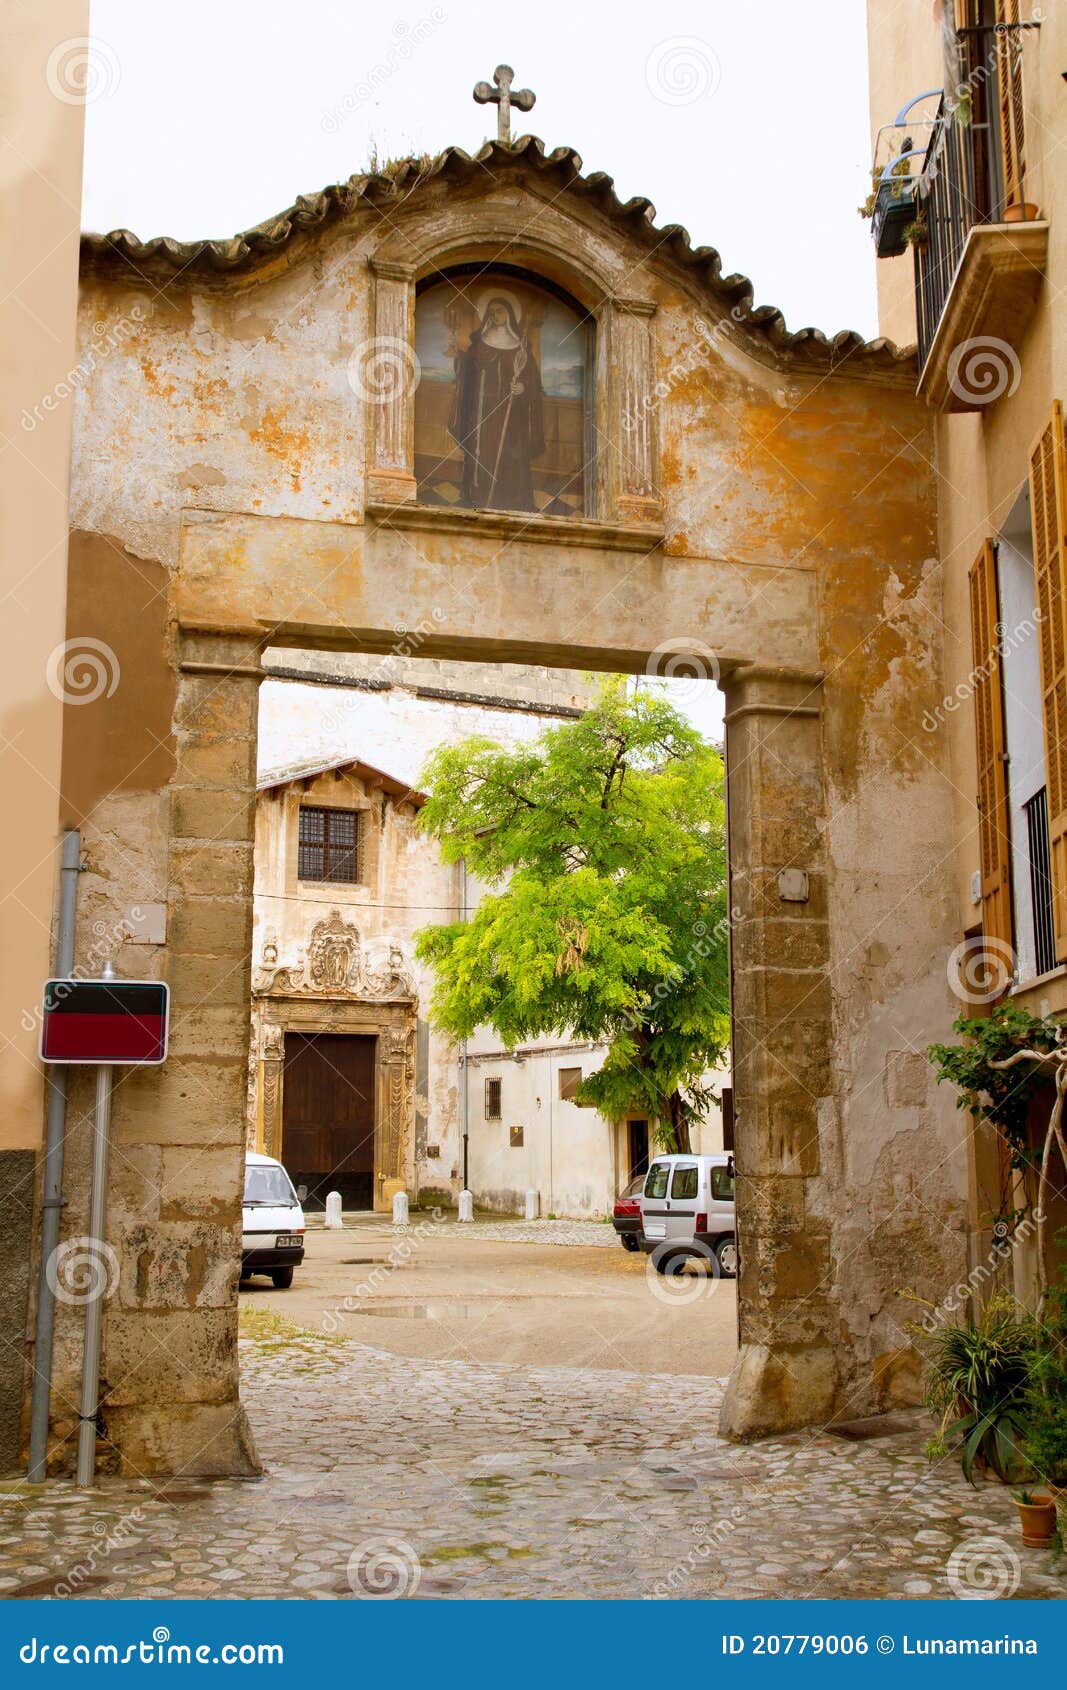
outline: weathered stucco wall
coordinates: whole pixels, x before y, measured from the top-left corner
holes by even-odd
[[[726,690],[733,874],[737,1139],[742,1205],[741,1360],[724,1421],[739,1436],[876,1407],[914,1388],[894,1312],[897,1284],[954,1276],[962,1248],[964,1173],[953,1156],[951,1099],[932,1097],[913,1055],[948,1025],[943,958],[952,936],[951,888],[940,845],[950,821],[941,768],[921,739],[920,717],[942,689],[941,625],[930,597],[935,514],[929,419],[912,398],[913,367],[888,352],[785,335],[775,317],[751,313],[746,287],[671,235],[658,239],[642,206],[619,208],[607,189],[574,187],[574,161],[517,148],[468,171],[455,157],[422,184],[332,200],[227,274],[195,258],[178,274],[164,251],[137,253],[138,273],[98,245],[85,272],[84,332],[123,322],[114,350],[80,395],[73,493],[77,524],[172,572],[172,641],[158,644],[159,667],[177,675],[177,771],[169,794],[168,945],[154,960],[174,986],[178,1039],[167,1070],[124,1083],[115,1109],[117,1142],[189,1147],[179,1194],[153,1194],[134,1250],[124,1208],[112,1210],[131,1328],[146,1300],[136,1251],[181,1257],[186,1194],[212,1192],[211,1273],[186,1289],[186,1308],[211,1307],[232,1333],[233,1295],[221,1264],[232,1259],[245,1094],[256,688],[264,646],[304,645],[382,653],[417,629],[420,655],[642,670],[666,641],[690,641]],[[402,328],[404,291],[432,267],[507,254],[561,284],[597,315],[598,519],[583,522],[381,505],[391,474],[402,498],[405,474],[381,463],[380,416],[348,383],[346,363],[389,311]],[[152,1388],[106,1422],[116,1445],[149,1468],[202,1462],[200,1414],[177,1412]],[[130,901],[118,825],[129,792],[101,799],[93,816],[114,910]],[[233,1466],[252,1459],[241,1420],[232,1416],[209,1458]],[[230,1352],[214,1367],[205,1361],[199,1406],[230,1402]],[[137,704],[119,688],[103,706],[133,731]],[[807,876],[803,901],[778,877],[788,868]],[[110,1379],[125,1365],[108,1320]]]
[[[970,344],[978,361],[960,366],[979,401],[971,412],[934,416],[929,455],[937,486],[937,574],[932,605],[942,620],[944,648],[942,684],[937,703],[911,735],[914,754],[947,771],[949,802],[944,846],[951,882],[950,923],[955,943],[982,925],[982,904],[973,894],[972,877],[980,868],[975,719],[976,680],[968,576],[983,543],[1013,529],[1029,550],[1028,480],[1030,453],[1050,417],[1054,400],[1067,393],[1067,326],[1060,303],[1067,274],[1067,181],[1059,164],[1063,103],[1062,68],[1067,47],[1067,11],[1050,7],[1031,9],[1041,27],[1022,31],[1020,42],[1025,114],[1025,198],[1035,203],[1050,226],[1044,280],[1030,321],[1007,342],[982,336],[976,319]],[[924,0],[868,0],[872,74],[872,120],[886,121],[911,93],[940,83],[943,75],[937,21]],[[1040,686],[1033,592],[1026,606],[1005,588],[1001,565],[1003,673],[1010,723],[1026,740],[1008,746],[1013,771],[1045,761],[1041,713],[1026,707],[1031,690]],[[990,1226],[1008,1196],[1005,1151],[988,1129],[973,1128],[970,1230],[971,1264],[988,1262],[993,1239]],[[1034,984],[1031,942],[1019,943],[1019,923],[1029,913],[1016,907],[1019,982],[1013,1000],[1036,1014],[1067,1012],[1067,970],[1060,968]],[[905,311],[915,309],[911,254],[877,265],[881,332],[894,335]],[[976,970],[975,998],[953,997],[953,1014],[982,1014],[989,1002]],[[1029,874],[1029,842],[1023,829],[1014,835],[1015,871]],[[1033,1270],[1024,1241],[1014,1251],[1021,1286]],[[1005,957],[995,949],[989,983],[996,992]],[[962,1154],[968,1117],[960,1114],[955,1154]],[[1024,686],[1017,682],[1018,667],[1028,671]]]

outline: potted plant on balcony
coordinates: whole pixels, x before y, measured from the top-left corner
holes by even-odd
[[[1037,221],[1040,215],[1039,207],[1034,202],[1015,201],[1004,208],[1001,219],[1006,223]]]
[[[907,246],[906,231],[916,220],[917,206],[917,179],[911,172],[909,159],[900,158],[883,169],[872,170],[872,191],[859,209],[862,216],[870,218],[877,257],[882,258],[901,255]]]

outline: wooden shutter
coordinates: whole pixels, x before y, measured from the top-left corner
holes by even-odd
[[[1022,78],[1022,41],[1024,32],[1017,28],[1003,28],[996,31],[995,42],[998,94],[998,112],[1005,207],[1024,202],[1024,112]],[[1021,12],[1020,0],[996,0],[996,24],[1001,25],[1019,25]]]
[[[1057,400],[1051,418],[1032,452],[1030,471],[1031,515],[1037,607],[1040,617],[1040,655],[1045,741],[1049,836],[1056,960],[1067,961],[1067,638],[1064,631],[1067,614],[1067,456],[1065,452],[1063,406]]]
[[[970,572],[972,644],[975,685],[975,714],[983,931],[986,937],[1012,947],[1010,866],[1011,862],[1000,647],[995,544],[986,540]]]

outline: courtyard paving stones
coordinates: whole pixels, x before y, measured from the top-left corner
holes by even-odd
[[[62,1481],[37,1490],[15,1485],[0,1493],[0,1594],[7,1596],[109,1597],[482,1598],[948,1597],[966,1592],[1048,1598],[1067,1592],[1047,1553],[1022,1548],[1009,1491],[998,1485],[968,1488],[954,1463],[927,1464],[919,1424],[892,1437],[851,1444],[828,1434],[791,1436],[741,1448],[718,1439],[714,1429],[723,1382],[702,1377],[412,1359],[348,1340],[312,1335],[275,1318],[252,1324],[255,1335],[243,1340],[243,1393],[268,1473],[257,1481],[174,1480],[165,1485],[107,1479],[89,1493]]]

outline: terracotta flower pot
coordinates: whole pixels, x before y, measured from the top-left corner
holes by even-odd
[[[1005,208],[1003,214],[1003,221],[1007,223],[1034,221],[1039,218],[1039,207],[1031,202],[1011,204]]]
[[[1056,1506],[1052,1496],[1042,1493],[1037,1496],[1032,1504],[1013,1499],[1019,1515],[1023,1544],[1030,1547],[1045,1547],[1050,1541],[1056,1526]]]

